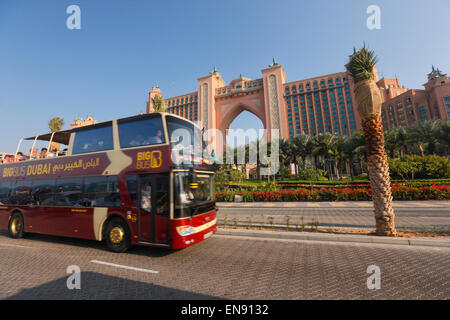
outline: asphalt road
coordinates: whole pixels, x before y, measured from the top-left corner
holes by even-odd
[[[144,247],[136,247],[123,254],[117,254],[106,251],[101,243],[90,241],[39,235],[29,235],[23,239],[10,239],[5,232],[0,231],[0,299],[295,299],[450,299],[449,270],[450,248],[418,247],[369,244],[257,239],[244,237],[215,236],[203,242],[179,251],[173,251]],[[367,289],[367,279],[372,275],[366,271],[370,265],[379,266],[381,289]],[[79,266],[81,289],[68,289],[67,282],[74,283],[67,270],[69,266]]]
[[[218,220],[220,225],[226,224],[231,226],[235,223],[242,225],[246,225],[251,222],[253,225],[260,226],[262,223],[268,227],[271,220],[274,225],[286,225],[289,216],[289,224],[293,227],[304,224],[309,225],[314,221],[318,221],[320,226],[333,227],[374,228],[375,222],[373,208],[370,203],[365,203],[363,208],[360,203],[355,205],[343,203],[308,203],[310,206],[285,207],[291,203],[260,203],[256,204],[250,203],[219,203]],[[450,205],[443,203],[438,205],[425,202],[416,202],[417,206],[411,203],[394,209],[395,213],[395,223],[398,230],[412,230],[421,231],[450,232]]]

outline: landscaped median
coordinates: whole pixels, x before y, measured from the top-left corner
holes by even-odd
[[[237,194],[245,202],[286,201],[362,201],[372,200],[370,184],[346,184],[326,185],[300,184],[292,185],[292,189],[281,189],[281,187],[285,188],[287,184],[281,184],[274,190],[259,191],[241,190],[237,190],[217,191],[216,196],[216,202],[234,202]],[[392,183],[392,194],[394,200],[446,200],[450,199],[450,189],[448,183]]]

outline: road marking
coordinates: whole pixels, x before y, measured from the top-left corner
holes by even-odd
[[[232,203],[224,203],[219,206],[223,207],[229,207],[233,205]]]
[[[151,270],[147,269],[144,269],[127,266],[110,263],[96,260],[92,260],[89,262],[110,266],[131,270],[139,271],[142,272],[158,274],[160,272],[158,271]]]
[[[264,206],[262,207],[272,207],[276,205],[272,203],[266,203],[262,205]]]
[[[26,246],[16,245],[10,244],[0,243],[0,246],[14,247],[25,248],[34,248],[36,247],[32,247]]]
[[[393,201],[392,206],[395,207],[403,207],[410,208],[414,206],[411,206],[405,203],[394,203]]]
[[[307,207],[320,207],[320,204],[316,203],[307,203]]]
[[[332,207],[346,207],[347,205],[343,203],[337,202],[333,202],[331,203],[330,203]]]
[[[372,203],[360,202],[356,202],[356,205],[362,207],[372,207],[373,205]]]
[[[287,207],[295,207],[296,205],[296,203],[290,202],[291,203],[286,203],[282,206]]]
[[[409,203],[415,206],[430,207],[438,207],[438,206],[431,204],[420,202],[411,202]]]

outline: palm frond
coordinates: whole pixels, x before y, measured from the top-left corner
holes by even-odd
[[[354,80],[355,83],[365,80],[374,79],[373,68],[377,62],[377,58],[375,55],[374,51],[368,50],[364,45],[361,49],[350,56],[350,61],[347,67],[349,72]]]

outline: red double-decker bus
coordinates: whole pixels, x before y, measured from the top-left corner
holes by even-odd
[[[33,137],[25,140],[48,141],[50,146],[56,143],[68,146],[64,156],[57,152],[44,158],[4,164],[0,164],[0,229],[6,229],[11,237],[20,238],[26,233],[36,233],[104,241],[111,251],[124,252],[132,245],[144,245],[180,249],[202,241],[215,233],[217,228],[214,188],[214,174],[210,161],[194,150],[203,150],[201,131],[193,123],[182,118],[164,113],[151,113]]]

